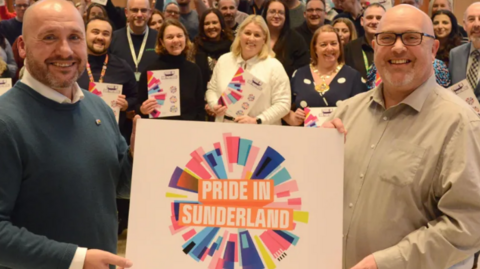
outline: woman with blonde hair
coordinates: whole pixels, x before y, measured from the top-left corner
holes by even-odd
[[[342,44],[344,45],[353,40],[357,39],[357,33],[355,27],[353,23],[350,19],[346,18],[338,18],[332,22],[332,25],[337,32],[340,37]]]
[[[238,27],[236,37],[232,45],[231,52],[220,57],[214,69],[213,74],[206,93],[206,97],[211,111],[215,114],[217,122],[230,121],[248,124],[258,124],[281,125],[281,118],[288,113],[290,105],[291,93],[290,88],[289,79],[281,63],[276,59],[270,43],[270,34],[267,25],[262,17],[257,15],[251,15]],[[232,79],[240,67],[248,71],[263,83],[262,92],[247,115],[238,114],[234,115],[226,114],[227,107],[217,104],[221,95],[227,88]]]
[[[205,119],[204,104],[204,86],[201,72],[198,66],[187,58],[192,46],[188,38],[188,33],[186,29],[178,20],[168,19],[162,25],[159,30],[157,38],[157,44],[155,50],[159,56],[157,60],[143,71],[140,78],[138,90],[137,111],[143,118],[148,118],[155,108],[157,104],[156,99],[148,96],[148,82],[147,71],[178,69],[179,79],[180,103],[180,116],[170,117],[161,119],[184,120],[196,120],[201,121]]]
[[[302,124],[306,116],[303,109],[307,107],[335,107],[337,102],[343,100],[347,99],[359,93],[367,91],[367,87],[362,81],[360,73],[349,66],[345,64],[345,59],[342,41],[333,26],[325,25],[315,31],[310,45],[311,63],[297,70],[292,77],[291,82],[293,96],[292,105],[292,109],[283,119],[290,125],[296,126]]]

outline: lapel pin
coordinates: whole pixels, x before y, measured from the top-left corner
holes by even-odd
[[[101,123],[101,120],[99,119],[96,120],[96,124],[98,127]]]

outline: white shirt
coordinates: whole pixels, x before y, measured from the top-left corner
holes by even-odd
[[[25,68],[23,78],[22,76],[21,82],[28,86],[43,96],[51,100],[62,104],[66,103],[71,104],[78,102],[84,98],[84,94],[76,82],[74,85],[73,94],[73,100],[61,94],[57,91],[43,84],[33,77],[29,72],[27,68]],[[76,251],[69,269],[83,269],[85,259],[87,251],[87,248],[78,247]]]
[[[472,53],[475,49],[476,50],[472,42],[470,48],[471,46],[470,52],[468,58],[467,66],[466,73],[467,71],[466,75],[468,75],[468,73],[472,64],[473,59],[472,57]],[[478,68],[477,79],[477,83],[478,85],[478,80],[480,80],[480,68]]]
[[[291,92],[289,79],[281,63],[277,59],[270,57],[261,61],[257,56],[246,61],[241,56],[235,57],[232,52],[224,54],[220,57],[213,71],[212,77],[208,85],[208,89],[206,93],[206,98],[209,105],[213,108],[217,103],[221,95],[226,89],[239,67],[242,67],[250,72],[256,77],[261,80],[266,84],[262,91],[264,91],[250,111],[248,115],[262,120],[262,124],[275,125],[281,125],[281,118],[285,116],[290,111],[291,103]],[[217,122],[223,122],[223,116],[215,118]]]

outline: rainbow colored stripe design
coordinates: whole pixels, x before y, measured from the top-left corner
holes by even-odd
[[[161,83],[160,79],[156,78],[153,73],[152,71],[147,71],[147,75],[148,95],[149,97],[152,96],[156,99],[157,103],[157,104],[156,108],[152,111],[151,115],[155,118],[159,117],[161,113],[160,110],[161,106],[163,106],[165,101],[166,93],[161,87]]]
[[[245,86],[245,81],[243,77],[244,70],[240,67],[235,74],[228,86],[227,90],[224,92],[222,94],[218,101],[218,104],[223,106],[227,106],[228,108],[228,105],[237,103],[243,96],[241,93],[243,92],[242,87],[244,84]]]
[[[283,165],[285,158],[273,148],[268,147],[264,150],[254,145],[252,140],[235,136],[230,133],[225,133],[221,142],[214,143],[212,149],[207,151],[200,147],[190,153],[190,160],[186,163],[185,168],[176,167],[173,172],[168,187],[166,197],[173,199],[170,203],[171,213],[171,224],[169,228],[172,235],[177,236],[184,242],[182,247],[183,252],[197,262],[205,264],[205,268],[212,269],[276,269],[283,259],[287,259],[287,251],[299,243],[300,238],[291,231],[253,229],[233,229],[216,227],[180,226],[179,221],[180,204],[199,204],[199,202],[188,198],[191,193],[198,193],[199,187],[198,180],[239,178],[259,180],[270,179],[274,181],[274,188],[275,198],[274,202],[263,206],[267,208],[290,208],[294,210],[293,218],[295,227],[308,224],[309,213],[302,210],[302,199],[298,197],[299,187],[297,182]],[[258,164],[254,166],[257,160]]]
[[[305,115],[306,113],[304,124],[305,127],[311,127],[316,128],[318,127],[317,123],[318,117],[316,116],[312,113],[310,108],[306,107],[307,108],[304,108]]]
[[[89,91],[94,94],[100,97],[102,97],[102,91],[101,91],[96,88],[96,84],[94,82],[90,82],[89,85]]]

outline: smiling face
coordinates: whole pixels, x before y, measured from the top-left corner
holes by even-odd
[[[325,7],[322,1],[316,0],[312,0],[307,3],[306,8],[304,13],[304,17],[309,28],[313,29],[317,29],[323,25],[326,16]]]
[[[435,0],[432,6],[432,13],[434,13],[439,10],[447,10],[452,11],[452,9],[448,0]]]
[[[480,42],[480,5],[477,1],[477,3],[473,4],[467,8],[464,18],[464,28],[467,33],[470,40],[476,43]]]
[[[266,18],[267,25],[272,28],[277,29],[282,29],[284,25],[285,21],[285,7],[279,2],[271,2],[271,3],[268,8]]]
[[[160,28],[163,23],[163,19],[161,15],[157,14],[153,14],[150,22],[149,27],[157,31],[159,31]]]
[[[42,83],[56,90],[71,89],[78,78],[84,71],[87,58],[87,49],[85,39],[85,32],[82,19],[79,13],[71,3],[62,3],[46,1],[41,3],[33,9],[24,23],[25,29],[27,29],[19,39],[19,53],[22,58],[26,57],[26,67],[33,77]]]
[[[235,21],[235,17],[237,12],[237,8],[234,0],[220,0],[218,3],[218,8],[222,14],[225,20],[225,23],[230,25],[234,23]]]
[[[254,23],[249,23],[243,30],[240,37],[241,53],[243,59],[246,60],[258,55],[261,51],[266,42],[266,36],[261,27]]]
[[[444,14],[440,14],[436,16],[435,16],[433,20],[434,29],[435,35],[438,39],[440,39],[448,37],[452,30],[452,26],[450,18],[446,15]]]
[[[137,30],[142,30],[147,27],[147,23],[151,15],[151,11],[147,0],[128,0],[128,6],[126,9],[126,15],[130,28]]]
[[[361,20],[361,23],[365,31],[365,33],[372,37],[374,36],[377,30],[377,27],[382,17],[385,13],[385,11],[383,8],[372,6],[366,10],[364,15]]]
[[[107,53],[109,47],[111,42],[112,32],[112,27],[108,22],[100,20],[94,20],[87,25],[86,34],[87,45],[88,53],[94,55],[102,55]]]
[[[165,28],[164,34],[162,40],[161,39],[162,44],[166,50],[170,55],[176,56],[181,54],[185,48],[186,44],[186,36],[183,30],[177,26],[171,25]]]
[[[344,45],[349,42],[350,42],[351,35],[350,30],[347,25],[343,22],[338,22],[333,26],[337,32],[341,40],[342,44],[344,44]]]
[[[337,34],[332,32],[323,32],[318,35],[316,42],[315,49],[317,58],[317,62],[321,65],[324,64],[329,65],[337,62],[340,55],[340,45],[338,41]]]
[[[439,44],[437,40],[424,36],[421,44],[414,46],[405,46],[398,37],[394,44],[389,46],[382,46],[378,45],[376,39],[374,42],[374,61],[380,75],[384,83],[390,87],[395,87],[396,91],[408,92],[416,88],[426,81],[433,73],[432,63],[435,59]],[[421,11],[415,8],[407,6],[398,6],[391,9],[387,12],[379,25],[378,33],[397,33],[414,32],[425,33],[433,35],[433,28],[430,19]]]
[[[205,17],[204,26],[205,35],[210,39],[212,40],[216,40],[220,39],[221,27],[221,25],[218,17],[215,13],[211,12]]]

